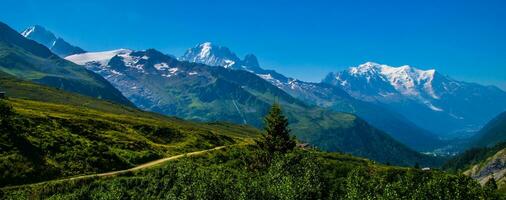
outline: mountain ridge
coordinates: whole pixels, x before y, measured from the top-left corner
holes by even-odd
[[[21,35],[26,38],[33,40],[45,46],[60,57],[64,57],[69,55],[87,52],[82,49],[76,46],[71,45],[60,37],[55,36],[53,33],[47,30],[43,27],[39,25],[34,25],[27,28],[21,32]]]
[[[188,50],[179,60],[201,63],[211,65],[216,65],[232,69],[248,71],[255,74],[284,91],[308,104],[331,109],[338,112],[344,112],[356,114],[365,119],[374,126],[385,131],[398,140],[409,146],[421,151],[431,151],[435,148],[444,145],[432,133],[417,126],[400,115],[376,105],[361,101],[356,99],[343,90],[326,83],[318,83],[306,82],[287,77],[272,70],[266,70],[262,68],[253,54],[247,54],[243,61],[234,53],[230,49],[207,42],[203,42]],[[223,61],[217,63],[217,60]]]
[[[486,147],[490,147],[496,145],[497,143],[506,142],[506,112],[503,112],[495,117],[486,124],[473,138],[471,146]]]
[[[364,156],[381,161],[406,165],[413,165],[416,159],[429,164],[432,158],[426,157],[411,150],[384,133],[371,127],[364,121],[351,114],[336,113],[308,105],[286,93],[260,77],[246,70],[235,70],[218,66],[212,66],[182,61],[153,49],[139,51],[110,51],[98,53],[87,53],[68,56],[67,59],[84,65],[107,79],[140,108],[164,114],[200,121],[228,121],[236,123],[245,123],[258,127],[263,127],[262,117],[275,99],[280,103],[289,118],[293,133],[300,139],[328,151],[341,151]],[[391,147],[388,152],[381,149],[387,146]],[[394,158],[391,152],[397,152]],[[105,60],[103,55],[108,55]]]
[[[441,136],[445,137],[457,132],[472,132],[481,128],[487,121],[500,112],[506,110],[506,100],[506,92],[494,86],[484,86],[474,83],[469,83],[455,80],[439,73],[435,70],[422,70],[409,66],[392,67],[387,65],[368,62],[357,67],[351,67],[346,70],[334,73],[330,73],[321,81],[341,88],[357,99],[379,104],[402,114],[419,126],[426,124],[425,128]]]
[[[100,76],[80,66],[61,58],[52,52],[45,46],[32,40],[27,39],[11,28],[6,24],[0,22],[0,70],[11,75],[24,79],[72,92],[117,102],[125,105],[134,106],[123,95],[106,80]]]

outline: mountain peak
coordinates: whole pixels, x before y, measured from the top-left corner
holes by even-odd
[[[43,27],[39,25],[33,25],[24,30],[24,31],[20,34],[26,38],[33,40],[49,48],[51,48],[54,44],[58,38],[51,32],[47,30]]]
[[[243,65],[251,67],[260,67],[258,60],[256,56],[252,54],[248,54],[244,57],[243,61]]]
[[[56,36],[51,32],[42,26],[38,25],[34,25],[27,28],[23,31],[21,33],[22,36],[37,42],[47,47],[54,53],[61,57],[65,57],[69,55],[80,53],[84,53],[85,51],[78,47],[71,45],[61,38]]]
[[[22,35],[25,37],[29,37],[32,34],[39,32],[44,33],[50,35],[51,35],[55,38],[57,37],[49,31],[44,28],[43,26],[39,25],[32,25],[24,30],[21,34]]]
[[[207,42],[203,42],[203,43],[196,45],[199,47],[204,47],[211,48],[213,45],[213,43],[208,41]]]
[[[181,60],[192,62],[200,63],[213,66],[222,66],[226,68],[229,68],[241,61],[237,56],[226,47],[216,45],[210,42],[206,42],[199,44],[192,48],[188,49],[185,53],[180,59]]]
[[[435,69],[423,70],[413,67],[409,65],[403,65],[398,67],[388,66],[390,65],[381,64],[373,62],[367,62],[362,64],[361,64],[357,67],[351,67],[347,70],[352,74],[354,75],[375,74],[389,75],[396,74],[406,74],[411,77],[416,76],[416,77],[421,76],[433,76],[435,72]]]
[[[423,70],[407,65],[397,67],[371,62],[367,62],[356,67],[351,67],[347,70],[341,72],[329,74],[323,81],[337,85],[341,85],[349,90],[353,87],[363,87],[368,88],[361,92],[371,96],[380,96],[377,98],[389,98],[394,94],[425,100],[428,99],[439,99],[439,96],[433,88],[433,82],[436,71],[433,69],[427,70]],[[432,106],[433,110],[440,110]]]
[[[213,48],[213,44],[210,42],[205,42],[199,45],[198,44],[198,48],[200,49],[199,55],[198,53],[199,58],[203,59],[204,58],[209,57]]]
[[[358,66],[360,67],[373,67],[381,65],[375,62],[369,61],[364,63],[360,65]]]

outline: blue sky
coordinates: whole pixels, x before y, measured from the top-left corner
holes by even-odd
[[[310,81],[320,81],[329,71],[337,71],[368,61],[372,61],[397,66],[407,64],[424,69],[433,68],[456,79],[487,84],[495,84],[506,90],[506,11],[506,1],[480,1],[382,0],[372,1],[356,0],[270,1],[259,0],[225,1],[221,0],[197,1],[148,1],[76,1],[72,0],[56,1],[3,0],[0,9],[0,20],[20,31],[29,25],[38,24],[44,26],[71,43],[90,51],[124,48],[140,49],[155,48],[167,53],[179,56],[188,48],[206,40],[230,48],[241,57],[248,53],[256,54],[264,68],[274,69],[289,76]]]

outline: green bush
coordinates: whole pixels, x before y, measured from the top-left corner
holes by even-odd
[[[204,156],[187,157],[176,161],[170,162],[161,167],[115,178],[86,181],[65,185],[44,185],[15,190],[6,191],[5,197],[12,197],[18,194],[18,199],[23,199],[30,195],[45,199],[230,199],[413,199],[496,199],[495,191],[482,187],[475,181],[469,177],[452,175],[437,171],[423,171],[412,168],[402,168],[377,165],[369,161],[335,153],[324,153],[316,151],[296,150],[290,153],[273,155],[271,161],[262,166],[251,167],[252,163],[263,162],[254,160],[263,157],[264,151],[252,146],[248,147],[233,147],[223,150],[216,151]]]

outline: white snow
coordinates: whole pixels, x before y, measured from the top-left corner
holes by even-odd
[[[431,109],[435,111],[436,111],[440,112],[444,110],[442,109],[437,107],[430,103],[425,104]]]
[[[119,54],[116,56],[122,57],[123,60],[126,67],[129,67],[137,69],[143,71],[143,65],[141,64],[137,64],[137,62],[141,59],[138,57],[132,56],[129,54]]]
[[[161,76],[165,77],[169,77],[168,78],[174,75],[176,75],[179,70],[179,68],[168,68],[169,73],[161,75]]]
[[[122,75],[124,74],[115,70],[110,70],[111,73],[115,75]]]
[[[434,77],[435,71],[434,69],[426,70],[421,70],[407,65],[396,67],[371,62],[367,62],[356,67],[349,68],[348,73],[353,76],[358,77],[362,77],[369,83],[373,77],[382,80],[388,81],[393,88],[400,93],[407,96],[419,96],[423,93],[425,93],[429,96],[435,99],[439,99],[432,87],[432,81]],[[348,84],[345,80],[341,80],[340,77],[335,77],[342,86]]]
[[[257,74],[257,75],[266,80],[271,80],[274,78],[270,75],[272,74]]]
[[[162,62],[162,63],[155,64],[154,66],[156,69],[162,71],[160,70],[165,70],[170,68],[167,63]]]
[[[201,59],[205,59],[206,58],[209,56],[211,52],[210,52],[212,48],[212,44],[210,42],[206,42],[200,45],[201,49],[201,50],[197,57]]]
[[[23,31],[21,34],[23,37],[28,37],[35,29],[35,27],[33,26]]]
[[[95,62],[93,61],[100,63],[101,66],[107,66],[107,65],[111,58],[117,55],[125,55],[129,54],[133,51],[132,50],[126,49],[119,49],[115,50],[98,52],[89,52],[80,54],[76,54],[65,57],[65,59],[80,65],[86,65],[84,64],[91,62]]]
[[[228,68],[235,64],[235,61],[230,60],[226,59],[228,60],[224,60],[225,64],[223,67]]]
[[[346,86],[348,84],[347,80],[342,81],[341,84],[340,82],[341,86]]]
[[[170,68],[169,71],[171,74],[174,74],[180,69],[176,68]]]

